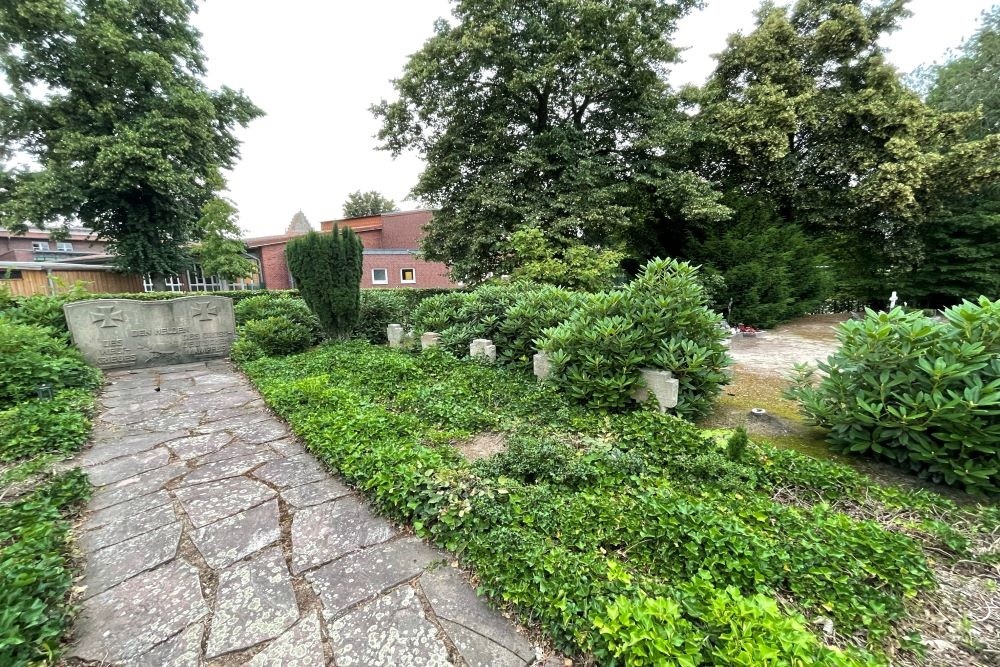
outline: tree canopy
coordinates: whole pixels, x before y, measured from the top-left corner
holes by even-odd
[[[10,91],[0,97],[0,155],[6,163],[0,176],[0,224],[18,233],[30,225],[57,226],[79,221],[107,242],[121,270],[165,276],[184,267],[188,260],[187,245],[204,237],[203,210],[224,186],[221,171],[233,167],[240,154],[235,129],[263,114],[243,93],[225,87],[212,91],[204,84],[205,65],[197,31],[189,24],[196,0],[119,0],[104,2],[79,2],[71,0],[24,0],[0,4],[0,66]]]
[[[359,190],[349,194],[343,205],[343,216],[346,218],[370,216],[396,211],[395,202],[383,196],[378,191],[371,191],[363,192]]]
[[[694,0],[517,1],[511,0],[455,0],[452,21],[438,20],[432,37],[410,59],[395,86],[398,98],[372,107],[383,124],[379,134],[383,147],[395,154],[414,149],[427,163],[412,193],[436,209],[422,248],[428,258],[448,262],[457,278],[473,282],[494,274],[511,272],[510,254],[503,251],[512,233],[524,227],[537,227],[558,250],[582,243],[609,246],[626,242],[636,231],[672,215],[698,219],[723,217],[726,213],[709,184],[686,167],[684,157],[690,143],[686,121],[665,81],[666,70],[679,53],[669,40],[678,19],[698,3]]]

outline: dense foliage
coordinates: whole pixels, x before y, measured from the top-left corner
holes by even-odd
[[[65,599],[75,575],[69,555],[69,534],[71,522],[66,516],[80,507],[90,494],[85,474],[78,469],[60,474],[14,502],[0,505],[0,664],[15,666],[51,663],[59,653],[62,635],[68,629],[73,611]]]
[[[706,414],[727,378],[723,371],[730,362],[723,341],[729,334],[720,327],[721,317],[706,308],[706,298],[693,266],[673,260],[654,260],[645,266],[637,278],[622,289],[593,295],[565,321],[544,333],[540,345],[552,362],[551,381],[570,395],[593,407],[620,408],[628,405],[635,390],[641,386],[640,368],[668,369],[681,384],[676,412],[689,418]]]
[[[432,349],[417,356],[360,343],[323,346],[300,356],[256,361],[244,367],[271,406],[288,421],[315,454],[357,485],[385,515],[411,523],[416,533],[456,552],[476,573],[482,591],[529,622],[540,624],[560,650],[605,664],[771,665],[800,664],[856,665],[877,661],[877,656],[825,646],[815,633],[817,616],[832,620],[839,635],[865,639],[875,652],[905,613],[904,602],[934,584],[923,553],[911,537],[938,518],[963,516],[961,510],[935,496],[873,485],[847,467],[752,443],[733,444],[707,436],[685,421],[646,410],[614,415],[584,409],[547,385],[501,367],[466,362]],[[468,465],[451,445],[483,431],[505,434],[508,452]],[[934,543],[941,552],[963,553],[968,543],[948,525],[937,526],[951,546]],[[779,504],[772,497],[780,490],[796,489],[809,502]],[[851,498],[853,517],[839,512],[830,502]]]
[[[731,196],[724,201],[733,209],[733,219],[713,224],[692,226],[682,254],[708,271],[718,272],[726,288],[714,297],[722,301],[716,307],[724,312],[730,322],[769,328],[778,323],[819,310],[828,292],[828,277],[822,267],[827,263],[812,240],[794,223],[782,222],[767,203],[755,199]]]
[[[222,172],[233,167],[240,154],[236,130],[262,114],[243,93],[224,87],[213,92],[204,84],[205,64],[198,32],[189,21],[197,6],[194,0],[122,0],[117,2],[35,1],[0,3],[0,67],[4,80],[0,119],[0,153],[28,157],[38,166],[6,169],[0,174],[0,225],[21,232],[30,224],[79,222],[94,230],[124,271],[161,276],[175,273],[188,264],[187,244],[218,234],[220,227],[201,224],[203,209],[224,187]]]
[[[0,407],[8,406],[28,398],[35,397],[40,386],[46,384],[54,391],[63,388],[95,388],[100,383],[101,375],[97,370],[87,365],[78,351],[61,338],[55,336],[53,330],[29,325],[9,323],[0,318],[0,358],[3,362],[0,366]]]
[[[348,227],[339,228],[335,226],[332,232],[321,234],[314,232],[292,239],[286,246],[286,257],[289,268],[304,301],[317,317],[324,332],[330,339],[345,339],[349,337],[358,319],[360,306],[360,288],[363,246],[359,237]]]
[[[387,326],[394,323],[402,325],[408,322],[411,310],[407,297],[401,290],[379,289],[370,289],[362,291],[358,322],[355,328],[355,335],[372,343],[387,343]]]
[[[1000,302],[982,298],[976,303],[967,302],[944,311],[944,322],[935,321],[917,312],[906,313],[899,307],[888,313],[868,311],[864,320],[843,322],[838,336],[842,347],[818,368],[826,374],[813,386],[811,369],[804,369],[793,391],[808,419],[829,429],[827,440],[834,446],[847,452],[866,453],[918,472],[922,476],[982,493],[999,494],[1000,486]]]
[[[543,0],[456,0],[452,7],[453,20],[436,22],[433,36],[408,61],[401,76],[394,83],[398,97],[372,108],[383,124],[378,137],[393,154],[413,149],[427,164],[412,193],[436,209],[422,248],[430,259],[448,262],[455,276],[474,284],[492,275],[509,274],[515,267],[508,243],[511,233],[536,226],[557,250],[580,244],[610,248],[635,230],[678,216],[702,221],[726,215],[707,182],[695,175],[685,157],[693,140],[686,118],[665,82],[664,71],[677,59],[678,49],[669,41],[678,20],[697,4],[694,0],[633,2],[629,0],[547,2]]]
[[[383,196],[378,191],[371,191],[363,192],[359,190],[349,194],[343,205],[343,217],[348,218],[377,215],[392,212],[397,210],[395,202]]]
[[[623,274],[620,265],[625,254],[612,250],[602,250],[577,243],[571,243],[562,248],[556,248],[539,227],[525,227],[512,234],[509,242],[514,268],[511,276],[516,280],[525,280],[539,284],[548,284],[585,291],[597,291],[611,289]]]
[[[231,347],[230,356],[235,362],[243,362],[265,356],[281,356],[303,352],[314,344],[314,332],[309,326],[281,315],[249,320],[236,330],[237,339]]]
[[[234,313],[237,325],[243,325],[253,320],[261,320],[271,317],[284,317],[300,326],[308,329],[311,333],[312,342],[319,342],[323,336],[318,320],[302,299],[285,292],[267,292],[255,294],[234,304]]]

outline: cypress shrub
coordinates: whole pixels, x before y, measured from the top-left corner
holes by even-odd
[[[361,241],[352,229],[335,227],[331,233],[320,233],[312,232],[289,242],[286,249],[286,256],[289,268],[303,299],[319,320],[321,327],[330,339],[348,339],[358,320],[360,308],[360,288],[363,246]]]

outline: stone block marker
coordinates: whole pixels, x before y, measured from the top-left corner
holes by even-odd
[[[438,346],[440,342],[440,334],[435,332],[426,332],[420,337],[422,351],[429,348]]]
[[[398,324],[389,324],[387,328],[387,336],[389,347],[394,348],[401,348],[404,336],[404,331],[402,325]]]
[[[665,413],[668,409],[676,407],[678,401],[679,381],[673,378],[672,373],[668,371],[655,369],[640,369],[642,380],[645,386],[637,388],[632,394],[632,398],[639,403],[645,402],[651,394],[656,399],[660,413]]]
[[[143,301],[124,299],[97,299],[64,304],[63,309],[74,343],[89,363],[104,369],[126,369],[189,363],[226,356],[236,333],[232,299],[225,297],[207,295],[182,297],[157,301]]]
[[[496,347],[490,339],[474,339],[469,346],[471,358],[481,357],[491,362],[496,362]]]
[[[539,381],[545,381],[551,373],[551,362],[545,352],[538,352],[533,357],[533,372]]]

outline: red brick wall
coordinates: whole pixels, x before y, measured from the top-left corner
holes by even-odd
[[[291,280],[285,257],[285,243],[261,246],[259,250],[263,273],[262,279],[263,285],[266,289],[291,289]]]
[[[425,261],[412,255],[388,254],[369,254],[364,256],[361,288],[375,287],[388,288],[453,288],[458,286],[449,280],[446,266],[442,263]],[[375,285],[372,281],[372,271],[375,267],[387,269],[389,283]],[[405,268],[411,268],[415,270],[416,283],[402,283],[400,271]]]
[[[383,247],[390,249],[418,249],[423,233],[422,228],[432,219],[432,211],[412,211],[410,212],[387,214],[382,216],[383,231],[382,236]]]

